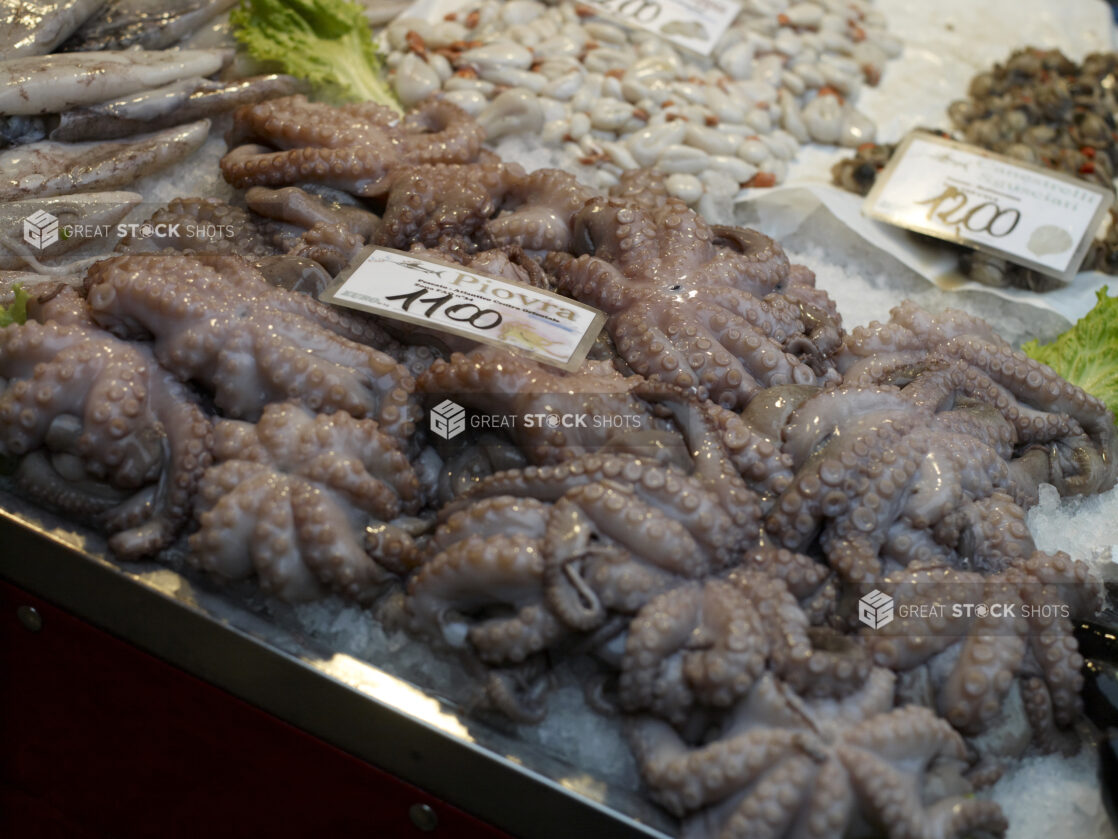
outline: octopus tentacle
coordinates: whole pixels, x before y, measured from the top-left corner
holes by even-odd
[[[765,650],[754,641],[764,634],[758,614],[734,588],[714,579],[702,585],[676,588],[662,595],[636,617],[630,625],[626,645],[626,654],[619,685],[621,704],[628,709],[648,709],[660,716],[678,723],[683,721],[691,704],[697,700],[714,707],[727,707],[747,693],[765,666]]]
[[[418,479],[392,437],[381,432],[371,420],[357,420],[345,414],[315,415],[296,403],[268,405],[257,425],[228,420],[218,423],[216,451],[221,463],[203,475],[196,514],[201,528],[189,540],[188,562],[224,580],[241,579],[256,573],[265,589],[286,600],[313,599],[329,589],[365,603],[373,599],[417,561],[417,550],[410,535],[384,521],[416,508],[419,492]]]
[[[562,621],[549,609],[539,604],[530,604],[519,609],[514,616],[503,618],[494,617],[470,627],[467,636],[473,648],[477,650],[480,658],[485,661],[504,664],[508,663],[517,664],[534,654],[550,648],[567,635],[569,631]]]
[[[752,788],[750,793],[727,820],[721,835],[731,839],[746,839],[752,837],[775,839],[784,835],[795,819],[802,799],[806,797],[819,768],[810,756],[802,755],[793,755],[782,760],[760,778]],[[783,806],[774,808],[770,805],[773,800],[779,800]]]
[[[26,491],[77,515],[90,515],[109,531],[111,550],[128,560],[152,554],[169,544],[189,517],[193,496],[203,470],[209,465],[213,442],[211,424],[183,387],[156,363],[146,348],[125,343],[90,325],[84,310],[68,324],[32,321],[0,331],[0,454],[19,458],[41,448],[53,452],[53,464],[40,458],[21,470],[21,482]],[[64,491],[55,476],[60,466],[75,483]],[[104,502],[115,495],[119,503],[108,507]]]
[[[455,542],[473,536],[484,538],[500,534],[519,534],[542,539],[546,530],[546,505],[536,499],[497,496],[480,500],[471,505],[448,514],[445,508],[440,515],[441,523],[428,544],[430,554],[436,554],[446,549]]]
[[[477,158],[485,137],[483,129],[460,108],[445,99],[432,97],[422,102],[406,114],[403,121],[403,144],[407,158],[418,163],[467,163]]]
[[[220,161],[225,180],[240,188],[259,185],[280,186],[304,182],[320,183],[367,197],[381,195],[388,189],[396,168],[402,164],[462,163],[477,159],[484,135],[482,129],[459,108],[446,100],[428,99],[401,122],[393,110],[370,102],[335,107],[307,101],[303,95],[295,95],[237,108],[227,142],[233,150]],[[262,142],[281,150],[272,152]]]
[[[518,611],[525,606],[539,603],[542,597],[543,560],[537,539],[521,534],[492,536],[488,539],[471,536],[456,542],[428,560],[409,578],[407,586],[407,610],[418,631],[428,634],[436,630],[450,646],[460,648],[466,643],[471,626],[461,617],[475,611],[501,605],[508,605]]]
[[[776,497],[786,489],[793,479],[791,458],[783,452],[773,440],[756,431],[736,414],[705,400],[700,406],[706,417],[706,422],[716,430],[728,457],[734,468],[750,486],[767,498]]]
[[[1076,750],[1078,743],[1069,743],[1069,738],[1058,729],[1055,717],[1050,690],[1044,679],[1037,677],[1023,679],[1021,691],[1025,713],[1033,733],[1033,741],[1041,753],[1050,753],[1063,752],[1069,755]]]
[[[574,216],[594,194],[571,174],[557,169],[540,169],[518,179],[506,193],[500,215],[485,222],[485,235],[496,245],[514,244],[529,250],[566,251],[574,248]]]
[[[954,337],[937,347],[937,354],[949,358],[958,358],[979,369],[997,383],[1007,388],[1019,398],[1048,412],[1065,413],[1077,421],[1093,436],[1106,441],[1114,436],[1113,420],[1102,401],[1079,388],[1064,381],[1048,367],[1009,347],[1003,342],[999,343],[988,339],[980,341],[970,335],[965,338]]]
[[[676,732],[667,724],[656,719],[641,717],[630,726],[631,740],[642,775],[652,789],[654,797],[672,813],[679,815],[725,797],[750,784],[788,752],[804,740],[804,733],[782,729],[760,728],[745,732],[728,741],[720,740],[698,749],[690,750]]]
[[[233,417],[256,418],[266,402],[298,397],[310,408],[376,417],[381,429],[402,439],[411,433],[417,413],[412,395],[415,383],[404,368],[384,353],[341,337],[300,313],[318,306],[313,300],[271,287],[241,259],[211,254],[120,255],[92,266],[86,279],[89,303],[98,322],[127,335],[155,335],[153,350],[159,361],[182,380],[200,380],[214,388],[215,403]]]
[[[385,209],[380,228],[373,241],[378,244],[405,250],[415,244],[436,247],[449,237],[469,237],[479,232],[487,220],[495,215],[505,195],[523,174],[522,168],[514,164],[431,164],[400,167],[394,171],[393,182],[388,190]]]
[[[974,733],[981,730],[1000,709],[1000,700],[1008,690],[1012,682],[1013,672],[1018,668],[1025,651],[1025,640],[1015,635],[983,635],[979,632],[996,630],[997,621],[984,621],[980,618],[963,641],[957,665],[941,688],[938,703],[946,712],[945,716],[950,723],[963,732]]]
[[[541,666],[535,658],[517,666],[489,670],[484,681],[484,701],[509,719],[522,724],[538,724],[547,716],[546,697],[549,681],[548,675],[541,675]]]

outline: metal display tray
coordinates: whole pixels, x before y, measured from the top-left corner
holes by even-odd
[[[233,601],[227,595],[154,562],[124,564],[108,559],[104,538],[0,489],[0,577],[309,733],[431,793],[489,823],[522,839],[567,839],[575,835],[668,839],[679,832],[674,820],[635,791],[617,787],[487,722],[466,716],[450,704],[369,663],[289,631]]]

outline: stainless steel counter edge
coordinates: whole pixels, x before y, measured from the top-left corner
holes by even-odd
[[[300,657],[256,638],[251,623],[263,619],[247,614],[248,630],[216,619],[199,605],[188,580],[168,570],[157,572],[176,576],[186,590],[185,598],[150,585],[82,545],[82,533],[34,512],[0,491],[0,576],[154,655],[514,835],[526,839],[567,839],[574,835],[668,839],[668,834],[578,793],[490,749],[437,727],[409,711],[312,667]],[[348,671],[364,671],[371,684],[400,681],[367,663],[349,659]],[[305,648],[304,642],[289,637],[288,650]]]

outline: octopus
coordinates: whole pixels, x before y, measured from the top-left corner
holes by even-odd
[[[466,651],[487,664],[500,667],[519,665],[569,639],[607,630],[613,615],[634,615],[648,599],[687,580],[696,580],[730,568],[744,548],[758,540],[759,505],[733,468],[714,426],[693,415],[682,427],[688,429],[692,460],[690,472],[629,455],[587,454],[556,466],[531,467],[492,474],[439,512],[440,524],[427,547],[429,557],[408,580],[406,598],[396,607],[411,630]],[[515,711],[516,718],[535,717],[537,712]]]
[[[537,362],[496,348],[479,348],[467,354],[456,353],[448,360],[439,360],[418,380],[417,389],[433,403],[448,397],[472,410],[515,418],[511,434],[518,448],[535,464],[557,463],[607,448],[619,447],[632,454],[653,452],[658,447],[669,449],[674,444],[683,452],[668,453],[669,460],[689,459],[689,454],[669,420],[653,413],[652,406],[639,396],[647,384],[639,377],[622,377],[606,363],[586,361],[579,372],[567,374]],[[595,416],[633,418],[622,427],[605,426],[588,421]],[[566,425],[546,422],[549,416],[583,417]],[[669,392],[662,396],[679,399],[679,392]]]
[[[380,226],[378,217],[367,210],[292,187],[275,190],[259,187],[247,191],[248,211],[216,199],[180,198],[155,211],[140,231],[152,234],[124,237],[115,250],[119,253],[159,253],[171,250],[189,254],[206,253],[244,256],[271,286],[315,298],[333,283],[333,276],[352,263]],[[355,311],[343,313],[338,309],[304,300],[304,305],[321,324],[341,335],[386,352],[405,365],[413,376],[423,372],[435,358],[433,351],[425,346],[405,345],[392,336],[378,319]]]
[[[484,232],[486,238],[497,244],[513,244],[530,251],[569,251],[574,249],[574,233],[576,217],[588,201],[597,197],[595,192],[578,181],[572,174],[556,169],[540,169],[518,178],[504,194],[500,212],[485,223]]]
[[[216,464],[205,471],[200,482],[195,516],[199,529],[189,538],[188,564],[226,582],[256,576],[262,591],[286,601],[313,600],[333,591],[359,603],[369,603],[418,563],[418,551],[406,526],[394,523],[401,515],[417,512],[420,495],[419,480],[393,437],[382,432],[373,420],[354,418],[342,410],[329,415],[312,413],[296,401],[266,405],[257,424],[220,419],[214,430]]]
[[[245,193],[249,211],[217,199],[199,198],[178,198],[156,211],[141,229],[147,235],[126,236],[115,249],[120,253],[149,253],[171,248],[178,251],[238,254],[265,268],[266,277],[275,273],[286,276],[280,269],[302,260],[317,262],[322,279],[312,285],[317,292],[352,260],[371,238],[379,225],[378,216],[359,207],[330,202],[319,196],[295,187],[274,190],[256,186]],[[273,284],[292,285],[281,281]]]
[[[374,237],[380,225],[380,219],[373,213],[361,207],[339,201],[331,202],[318,195],[293,186],[277,189],[256,186],[246,192],[245,199],[250,209],[271,221],[263,226],[279,250],[289,257],[310,259],[319,263],[332,277],[352,263],[361,251]]]
[[[1019,487],[1034,501],[1038,483],[1052,483],[1063,494],[1085,494],[1107,490],[1118,480],[1118,441],[1113,416],[1102,401],[1063,379],[1049,367],[1012,348],[984,322],[952,309],[934,317],[908,300],[891,311],[890,321],[853,330],[835,359],[847,382],[907,381],[915,370],[936,366],[957,368],[952,372],[938,374],[939,381],[929,390],[940,402],[932,408],[953,405],[956,401],[980,399],[1001,413],[1014,429],[1013,475]]]
[[[445,515],[477,501],[502,496],[529,497],[550,503],[547,512],[545,587],[548,605],[568,626],[585,631],[602,625],[611,611],[634,613],[648,597],[675,580],[700,578],[730,567],[741,552],[759,537],[760,506],[755,494],[746,487],[726,452],[715,425],[687,403],[672,404],[693,456],[690,472],[629,455],[592,454],[552,467],[533,467],[497,474],[482,480],[462,498],[443,509]]]
[[[274,255],[275,251],[248,211],[218,199],[188,197],[174,199],[165,206],[156,210],[146,221],[148,228],[122,238],[115,250],[120,253],[156,253],[169,249],[190,253],[203,252],[238,254],[250,259]]]
[[[413,398],[414,382],[407,369],[383,352],[353,340],[379,336],[365,320],[349,317],[308,297],[269,286],[258,272],[239,257],[210,254],[146,254],[114,257],[93,265],[86,276],[87,297],[96,321],[124,336],[153,339],[153,352],[160,362],[183,381],[198,381],[211,391],[216,407],[228,418],[256,419],[267,403],[296,397],[310,409],[325,412],[344,411],[358,418],[376,418],[381,430],[403,442],[412,434],[418,414]]]
[[[482,659],[494,663],[520,663],[532,654],[543,650],[564,634],[563,626],[543,602],[543,547],[548,511],[546,503],[530,498],[495,497],[445,516],[427,546],[428,558],[408,582],[408,600],[405,607],[412,625],[458,649],[470,642]]]
[[[546,677],[538,665],[541,655],[555,648],[573,633],[545,603],[543,546],[549,505],[531,498],[498,497],[487,499],[444,517],[427,545],[425,562],[407,580],[405,597],[390,601],[381,609],[380,618],[390,625],[399,625],[437,645],[452,651],[481,674],[482,701],[506,717],[522,723],[537,723],[546,716]]]
[[[771,673],[764,674],[728,714],[717,739],[692,745],[668,722],[649,716],[635,718],[628,726],[640,773],[655,799],[684,820],[683,835],[686,839],[768,837],[867,835],[867,828],[889,837],[961,838],[980,830],[1002,836],[1007,824],[997,804],[971,797],[972,786],[964,776],[968,762],[963,738],[929,709],[917,706],[893,707],[894,675],[876,667],[859,690],[842,698],[800,696]]]
[[[57,510],[93,524],[109,535],[108,547],[119,558],[129,560],[150,556],[171,544],[187,522],[200,478],[211,459],[212,424],[184,387],[155,361],[147,347],[122,341],[93,324],[82,300],[68,286],[47,303],[36,306],[39,319],[0,329],[0,456],[19,460],[15,479],[25,494]]]
[[[223,176],[235,187],[265,186],[274,187],[305,183],[321,184],[366,197],[384,196],[399,169],[408,164],[467,163],[477,159],[485,133],[463,110],[445,100],[428,99],[401,120],[394,110],[371,102],[336,107],[309,101],[300,94],[238,108],[234,113],[234,124],[226,139],[231,150],[221,161]]]
[[[814,287],[814,276],[805,269],[792,271],[785,254],[776,243],[756,231],[711,227],[683,203],[667,196],[662,185],[650,177],[623,179],[614,196],[591,199],[575,214],[573,236],[575,253],[551,252],[544,263],[559,290],[608,313],[607,327],[621,357],[636,373],[690,390],[727,408],[742,409],[765,387],[790,383],[815,384],[839,380],[828,357],[838,348],[841,328],[832,304]],[[788,296],[781,291],[801,286],[805,293]]]
[[[649,601],[629,624],[619,683],[620,705],[629,712],[647,711],[678,726],[693,725],[696,705],[726,710],[746,698],[763,674],[771,671],[800,694],[815,696],[845,696],[859,689],[869,675],[870,661],[866,651],[851,641],[813,627],[784,582],[754,569],[738,568],[726,579],[716,578],[672,588]]]
[[[556,169],[541,169],[527,174],[518,164],[480,161],[468,164],[445,163],[400,167],[388,192],[379,243],[398,248],[434,247],[453,255],[468,255],[475,252],[514,247],[533,253],[573,248],[576,213],[599,193],[579,183],[572,174]]]
[[[887,627],[862,632],[864,643],[877,664],[903,672],[903,692],[931,707],[993,759],[1018,755],[1030,742],[1044,752],[1065,748],[1073,741],[1064,731],[1081,715],[1082,662],[1071,621],[1092,615],[1101,606],[1101,596],[1085,565],[1062,554],[1035,552],[1013,561],[1003,572],[986,575],[919,561],[875,584],[907,609]],[[1006,709],[1023,708],[1020,721],[1028,724],[1022,732]],[[976,610],[958,608],[960,601],[998,605]]]
[[[489,218],[496,214],[506,195],[525,174],[521,166],[499,163],[437,163],[399,167],[387,192],[381,227],[376,238],[376,244],[408,250],[416,245],[469,254],[479,249],[475,240]]]
[[[566,374],[510,353],[486,348],[435,362],[419,380],[418,389],[434,402],[447,397],[475,411],[513,417],[512,439],[529,461],[537,465],[554,464],[593,453],[618,452],[689,469],[692,457],[678,423],[664,404],[687,399],[686,395],[673,387],[634,376],[621,376],[606,362],[587,361],[577,373]],[[693,404],[717,435],[730,462],[765,498],[781,491],[791,479],[790,463],[771,439],[756,433],[733,413],[707,402]],[[558,422],[561,417],[573,418],[567,427]],[[618,418],[618,422],[606,422],[604,418]]]
[[[848,583],[870,582],[879,577],[885,566],[933,557],[952,565],[996,570],[1032,547],[1008,465],[995,449],[978,437],[959,433],[957,426],[940,427],[937,415],[912,403],[895,389],[843,387],[807,399],[784,428],[785,451],[798,467],[794,480],[775,502],[766,520],[766,533],[788,549],[804,550],[817,539],[827,561]]]

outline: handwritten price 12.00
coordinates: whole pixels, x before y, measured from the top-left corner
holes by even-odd
[[[1001,208],[993,202],[987,201],[968,207],[970,196],[953,186],[948,185],[938,196],[921,201],[913,202],[919,205],[929,205],[926,220],[931,221],[937,219],[946,225],[955,229],[956,235],[960,235],[963,229],[971,233],[985,233],[994,238],[1000,238],[1010,235],[1017,226],[1021,218],[1021,212],[1015,208]]]

